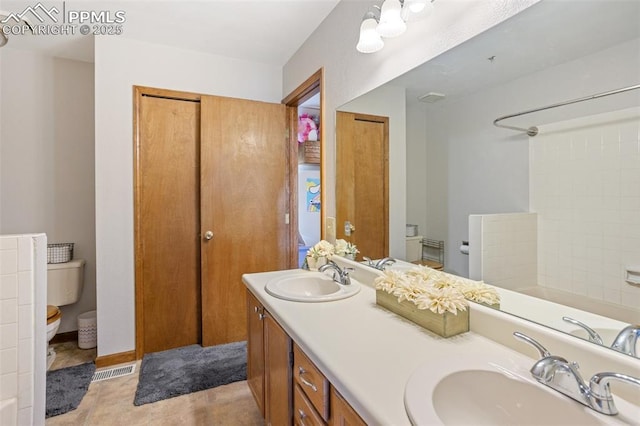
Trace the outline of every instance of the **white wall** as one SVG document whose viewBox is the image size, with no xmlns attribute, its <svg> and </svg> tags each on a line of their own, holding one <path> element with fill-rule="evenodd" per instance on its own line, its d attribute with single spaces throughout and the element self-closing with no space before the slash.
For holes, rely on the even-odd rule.
<svg viewBox="0 0 640 426">
<path fill-rule="evenodd" d="M 395 87 L 391 85 L 385 85 L 337 108 L 341 111 L 375 115 L 389 117 L 389 255 L 401 259 L 406 259 L 405 228 L 406 223 L 405 174 L 407 157 L 405 149 L 406 143 L 406 136 L 405 89 L 401 87 Z M 364 252 L 362 255 L 367 256 Z"/>
<path fill-rule="evenodd" d="M 494 127 L 491 122 L 498 116 L 630 85 L 637 84 L 638 66 L 640 62 L 640 40 L 634 40 L 588 56 L 534 73 L 496 87 L 491 87 L 463 98 L 428 106 L 426 120 L 429 131 L 427 158 L 438 158 L 438 153 L 447 151 L 447 161 L 441 161 L 440 170 L 448 175 L 447 194 L 431 190 L 436 187 L 432 180 L 426 181 L 427 197 L 442 211 L 435 217 L 448 216 L 446 247 L 447 270 L 462 276 L 468 276 L 468 258 L 457 250 L 461 241 L 468 239 L 468 215 L 475 214 L 525 212 L 529 210 L 529 159 L 528 138 L 526 134 Z M 526 126 L 637 105 L 638 91 L 634 95 L 613 97 L 552 111 L 548 114 L 533 115 L 523 120 Z M 430 222 L 432 215 L 427 215 L 427 229 L 438 226 Z"/>
<path fill-rule="evenodd" d="M 322 212 L 327 216 L 335 216 L 335 116 L 332 112 L 341 105 L 383 84 L 461 43 L 538 2 L 540 0 L 528 0 L 507 2 L 499 0 L 478 1 L 474 0 L 438 1 L 433 14 L 429 19 L 410 23 L 405 34 L 395 39 L 387 39 L 383 50 L 373 54 L 362 54 L 355 51 L 360 24 L 363 16 L 372 3 L 366 0 L 342 0 L 284 67 L 284 86 L 283 95 L 290 93 L 318 69 L 324 66 L 324 101 L 326 110 L 325 125 L 326 132 L 324 157 L 326 202 Z M 404 235 L 406 219 L 402 218 L 401 227 L 390 229 L 391 235 Z M 402 177 L 403 186 L 406 178 Z"/>
<path fill-rule="evenodd" d="M 135 350 L 133 211 L 133 135 L 132 123 L 133 85 L 138 85 L 280 103 L 282 96 L 281 70 L 274 66 L 188 51 L 115 37 L 106 36 L 95 39 L 95 110 L 96 216 L 98 356 Z"/>
<path fill-rule="evenodd" d="M 35 52 L 4 47 L 0 52 L 2 60 L 0 111 L 3 117 L 0 136 L 0 233 L 46 232 L 50 243 L 75 242 L 74 257 L 86 259 L 84 289 L 79 303 L 62 307 L 63 316 L 59 332 L 77 330 L 76 316 L 80 313 L 95 309 L 95 267 L 94 150 L 94 75 L 93 64 L 48 56 Z"/>
<path fill-rule="evenodd" d="M 419 235 L 435 239 L 440 239 L 428 231 L 425 213 L 429 205 L 426 195 L 425 183 L 428 179 L 429 170 L 427 165 L 426 122 L 424 118 L 426 114 L 426 108 L 423 103 L 407 102 L 406 111 L 406 223 L 418 225 Z"/>
</svg>

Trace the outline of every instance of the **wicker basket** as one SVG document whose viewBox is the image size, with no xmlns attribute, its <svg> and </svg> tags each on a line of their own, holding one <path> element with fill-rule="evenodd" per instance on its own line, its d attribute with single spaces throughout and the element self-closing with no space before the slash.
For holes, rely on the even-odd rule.
<svg viewBox="0 0 640 426">
<path fill-rule="evenodd" d="M 320 164 L 320 141 L 306 141 L 304 144 L 304 162 L 307 163 Z"/>
<path fill-rule="evenodd" d="M 56 243 L 52 244 L 47 244 L 47 263 L 52 264 L 69 262 L 73 259 L 73 255 L 74 243 Z"/>
</svg>

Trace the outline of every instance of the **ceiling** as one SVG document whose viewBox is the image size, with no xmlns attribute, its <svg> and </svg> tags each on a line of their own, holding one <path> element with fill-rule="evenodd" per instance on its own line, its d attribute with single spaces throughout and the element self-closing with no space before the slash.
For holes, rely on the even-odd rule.
<svg viewBox="0 0 640 426">
<path fill-rule="evenodd" d="M 48 9 L 55 7 L 66 12 L 79 10 L 115 12 L 122 9 L 126 20 L 122 25 L 122 37 L 194 51 L 275 65 L 283 66 L 333 9 L 340 0 L 221 0 L 197 1 L 185 0 L 159 1 L 145 0 L 89 1 L 88 0 L 40 1 Z M 55 56 L 92 62 L 94 57 L 93 35 L 82 36 L 77 29 L 77 35 L 17 35 L 9 37 L 9 47 L 42 51 Z M 29 6 L 35 6 L 39 0 L 0 0 L 0 11 L 19 13 Z M 40 23 L 32 16 L 31 23 Z M 117 35 L 107 35 L 103 37 L 120 37 Z"/>
<path fill-rule="evenodd" d="M 640 37 L 640 0 L 543 0 L 524 11 L 476 37 L 393 80 L 390 84 L 406 88 L 407 99 L 409 103 L 417 102 L 418 96 L 431 92 L 446 94 L 446 102 L 532 73 L 600 51 L 614 45 Z"/>
</svg>

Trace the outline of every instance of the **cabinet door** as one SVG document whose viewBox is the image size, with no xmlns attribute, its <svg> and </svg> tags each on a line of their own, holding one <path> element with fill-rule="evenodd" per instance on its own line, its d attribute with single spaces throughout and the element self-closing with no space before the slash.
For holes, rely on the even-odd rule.
<svg viewBox="0 0 640 426">
<path fill-rule="evenodd" d="M 264 319 L 265 357 L 265 417 L 267 425 L 280 426 L 292 425 L 292 375 L 291 370 L 292 356 L 292 340 L 273 318 L 265 311 Z"/>
<path fill-rule="evenodd" d="M 260 302 L 247 289 L 247 317 L 248 335 L 247 348 L 248 352 L 247 361 L 247 381 L 262 415 L 263 419 L 265 417 L 264 398 L 265 364 L 263 321 L 264 309 Z"/>
<path fill-rule="evenodd" d="M 331 404 L 330 408 L 331 412 L 331 417 L 330 426 L 366 426 L 366 424 L 355 411 L 333 387 L 331 390 Z"/>
<path fill-rule="evenodd" d="M 247 339 L 244 286 L 241 280 L 243 273 L 287 269 L 290 257 L 289 225 L 285 222 L 289 204 L 288 138 L 285 131 L 286 117 L 284 105 L 212 96 L 201 96 L 201 129 L 200 168 L 202 296 L 202 345 L 209 346 Z"/>
</svg>

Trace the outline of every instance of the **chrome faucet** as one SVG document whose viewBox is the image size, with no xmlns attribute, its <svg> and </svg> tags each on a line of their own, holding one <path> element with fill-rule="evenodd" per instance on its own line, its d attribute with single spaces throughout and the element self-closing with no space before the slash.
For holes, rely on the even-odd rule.
<svg viewBox="0 0 640 426">
<path fill-rule="evenodd" d="M 636 349 L 637 343 L 640 336 L 640 325 L 629 325 L 622 329 L 613 342 L 611 348 L 615 350 L 634 357 L 638 357 Z M 585 324 L 577 320 L 565 316 L 562 319 L 567 322 L 574 324 L 584 329 L 587 333 L 589 337 L 589 341 L 602 345 L 604 345 L 602 338 L 600 337 L 598 333 Z"/>
<path fill-rule="evenodd" d="M 374 262 L 371 258 L 367 257 L 362 258 L 366 261 L 368 266 L 384 271 L 386 266 L 386 265 L 390 265 L 396 262 L 396 260 L 390 257 L 386 257 L 381 259 L 376 262 Z"/>
<path fill-rule="evenodd" d="M 636 350 L 637 343 L 640 336 L 640 325 L 630 325 L 621 330 L 615 339 L 611 347 L 615 350 L 636 357 L 638 357 Z"/>
<path fill-rule="evenodd" d="M 338 283 L 344 285 L 350 285 L 351 281 L 349 276 L 349 272 L 354 270 L 353 268 L 345 267 L 342 270 L 334 261 L 330 261 L 326 264 L 321 266 L 318 270 L 319 272 L 323 272 L 329 269 L 333 269 L 333 280 Z"/>
<path fill-rule="evenodd" d="M 594 374 L 588 385 L 582 378 L 579 371 L 579 365 L 575 362 L 569 362 L 564 358 L 552 355 L 539 343 L 535 339 L 518 332 L 514 332 L 515 337 L 535 347 L 539 352 L 541 357 L 530 370 L 532 377 L 541 383 L 567 396 L 600 413 L 608 415 L 617 415 L 618 411 L 615 405 L 609 386 L 610 380 L 617 380 L 640 386 L 640 379 L 620 373 L 605 372 Z"/>
</svg>

